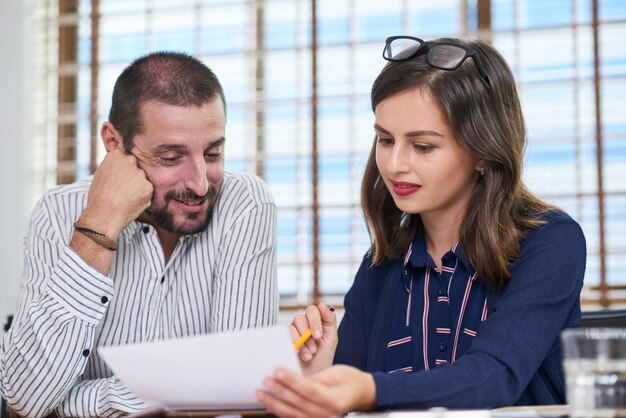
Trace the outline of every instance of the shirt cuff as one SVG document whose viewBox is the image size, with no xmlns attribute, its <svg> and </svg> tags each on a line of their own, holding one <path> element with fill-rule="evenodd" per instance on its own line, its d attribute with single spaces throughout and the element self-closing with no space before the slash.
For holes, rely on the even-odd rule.
<svg viewBox="0 0 626 418">
<path fill-rule="evenodd" d="M 392 374 L 387 373 L 383 372 L 373 372 L 372 375 L 374 379 L 376 388 L 376 401 L 375 410 L 383 410 L 388 408 L 393 405 L 393 399 L 392 392 L 390 389 L 392 385 L 390 381 L 393 377 Z"/>
<path fill-rule="evenodd" d="M 107 309 L 113 294 L 113 280 L 97 271 L 87 263 L 68 245 L 59 259 L 48 284 L 48 294 L 75 316 L 83 320 L 96 325 L 100 322 Z"/>
</svg>

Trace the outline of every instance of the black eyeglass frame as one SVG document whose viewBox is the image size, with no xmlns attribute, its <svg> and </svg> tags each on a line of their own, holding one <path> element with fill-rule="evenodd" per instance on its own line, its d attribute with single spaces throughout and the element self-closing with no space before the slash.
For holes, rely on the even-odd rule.
<svg viewBox="0 0 626 418">
<path fill-rule="evenodd" d="M 423 54 L 424 48 L 427 52 L 427 56 L 426 60 L 427 64 L 435 68 L 450 71 L 456 70 L 458 68 L 470 57 L 474 60 L 475 65 L 481 77 L 490 90 L 491 88 L 491 83 L 482 63 L 480 57 L 475 49 L 454 43 L 425 41 L 416 37 L 400 35 L 401 36 L 392 36 L 387 38 L 383 52 L 383 58 L 388 61 L 395 62 L 400 62 L 412 59 L 419 55 Z M 453 67 L 444 67 L 434 64 L 431 51 L 439 45 L 446 45 L 461 49 L 465 51 L 464 57 Z M 391 58 L 386 56 L 386 52 L 393 41 L 398 39 L 405 39 L 418 42 L 420 44 L 414 53 L 409 56 L 398 59 Z"/>
</svg>

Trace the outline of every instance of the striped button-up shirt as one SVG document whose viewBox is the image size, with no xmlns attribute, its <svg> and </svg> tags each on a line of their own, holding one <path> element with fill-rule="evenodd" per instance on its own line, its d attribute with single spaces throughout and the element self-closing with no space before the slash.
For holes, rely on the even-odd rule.
<svg viewBox="0 0 626 418">
<path fill-rule="evenodd" d="M 226 173 L 211 223 L 205 231 L 181 238 L 167 265 L 155 228 L 135 220 L 121 233 L 108 277 L 100 274 L 68 246 L 74 230 L 71 224 L 78 219 L 86 204 L 91 179 L 59 187 L 47 193 L 36 205 L 24 244 L 25 267 L 18 309 L 12 327 L 3 339 L 0 354 L 0 373 L 2 394 L 21 416 L 43 416 L 55 409 L 60 416 L 116 416 L 142 409 L 147 405 L 129 391 L 111 372 L 97 353 L 97 347 L 133 343 L 269 325 L 276 323 L 278 304 L 275 264 L 276 253 L 275 230 L 276 208 L 266 185 L 258 178 L 247 175 Z"/>
<path fill-rule="evenodd" d="M 452 364 L 471 344 L 478 331 L 480 324 L 487 317 L 486 292 L 486 285 L 476 280 L 475 270 L 466 261 L 457 244 L 442 257 L 442 267 L 439 269 L 427 251 L 423 236 L 418 234 L 405 253 L 402 274 L 397 280 L 402 280 L 403 286 L 396 300 L 393 323 L 384 360 L 384 370 L 388 372 L 410 372 L 430 369 L 442 364 Z"/>
</svg>

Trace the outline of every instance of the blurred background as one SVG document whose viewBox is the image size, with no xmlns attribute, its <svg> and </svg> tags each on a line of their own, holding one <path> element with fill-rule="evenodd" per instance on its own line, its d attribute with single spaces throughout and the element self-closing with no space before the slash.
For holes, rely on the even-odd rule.
<svg viewBox="0 0 626 418">
<path fill-rule="evenodd" d="M 278 206 L 278 273 L 282 307 L 285 312 L 322 300 L 340 305 L 369 242 L 359 207 L 359 186 L 373 134 L 369 93 L 373 80 L 385 63 L 381 56 L 386 36 L 404 34 L 427 39 L 445 36 L 477 37 L 489 41 L 505 55 L 516 76 L 528 127 L 529 142 L 524 177 L 531 190 L 547 201 L 562 207 L 583 226 L 589 248 L 583 301 L 586 307 L 626 306 L 626 0 L 101 0 L 1 0 L 0 5 L 0 57 L 0 124 L 3 128 L 0 180 L 3 192 L 0 315 L 15 311 L 22 264 L 21 245 L 33 204 L 47 188 L 90 175 L 104 155 L 97 132 L 108 113 L 114 80 L 134 58 L 155 50 L 181 50 L 196 55 L 215 71 L 224 86 L 228 107 L 226 170 L 256 173 L 268 183 Z"/>
</svg>

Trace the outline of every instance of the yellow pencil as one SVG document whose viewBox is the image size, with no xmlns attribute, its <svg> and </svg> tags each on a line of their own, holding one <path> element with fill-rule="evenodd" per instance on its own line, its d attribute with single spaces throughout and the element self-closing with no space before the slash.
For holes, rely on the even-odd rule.
<svg viewBox="0 0 626 418">
<path fill-rule="evenodd" d="M 305 333 L 294 343 L 293 347 L 297 352 L 301 346 L 311 337 L 312 333 L 311 329 L 310 328 L 305 331 Z"/>
</svg>

